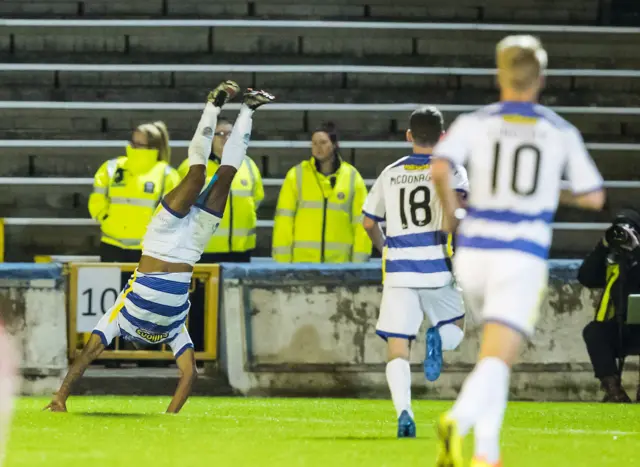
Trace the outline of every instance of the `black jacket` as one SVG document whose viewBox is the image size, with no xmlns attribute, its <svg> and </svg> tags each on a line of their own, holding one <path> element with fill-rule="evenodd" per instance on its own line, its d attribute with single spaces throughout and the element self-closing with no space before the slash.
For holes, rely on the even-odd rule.
<svg viewBox="0 0 640 467">
<path fill-rule="evenodd" d="M 636 260 L 631 260 L 626 272 L 626 283 L 624 293 L 624 299 L 625 303 L 621 303 L 621 296 L 619 276 L 619 268 L 611 251 L 600 241 L 594 250 L 586 257 L 578 271 L 578 281 L 584 286 L 590 289 L 603 288 L 604 292 L 594 318 L 597 322 L 615 318 L 615 310 L 626 310 L 626 298 L 630 294 L 640 293 L 640 263 Z"/>
</svg>

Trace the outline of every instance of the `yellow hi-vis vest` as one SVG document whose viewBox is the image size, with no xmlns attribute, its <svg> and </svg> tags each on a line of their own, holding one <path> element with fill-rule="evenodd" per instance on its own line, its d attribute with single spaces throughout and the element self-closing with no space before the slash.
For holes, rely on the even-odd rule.
<svg viewBox="0 0 640 467">
<path fill-rule="evenodd" d="M 215 253 L 244 252 L 256 248 L 257 209 L 264 198 L 264 192 L 262 180 L 258 167 L 249 157 L 245 157 L 232 182 L 228 200 L 220 225 L 205 248 L 204 253 Z M 207 166 L 207 185 L 220 166 L 219 159 L 213 160 L 209 159 Z M 189 169 L 188 159 L 179 166 L 178 171 L 181 177 L 185 177 Z"/>
<path fill-rule="evenodd" d="M 367 195 L 367 191 L 364 181 L 356 169 L 348 163 L 341 162 L 337 171 L 327 177 L 318 171 L 313 158 L 292 168 L 287 175 L 280 192 L 276 211 L 273 235 L 273 257 L 275 261 L 282 262 L 338 263 L 367 261 L 371 253 L 372 244 L 361 222 L 362 208 Z M 333 177 L 335 186 L 330 183 Z"/>
<path fill-rule="evenodd" d="M 95 174 L 93 192 L 90 196 L 88 206 L 91 217 L 100 222 L 102 234 L 101 241 L 120 248 L 140 250 L 142 241 L 148 225 L 162 197 L 174 188 L 179 182 L 178 172 L 165 162 L 159 161 L 146 173 L 139 175 L 134 175 L 126 170 L 127 157 L 123 156 L 105 162 Z"/>
</svg>

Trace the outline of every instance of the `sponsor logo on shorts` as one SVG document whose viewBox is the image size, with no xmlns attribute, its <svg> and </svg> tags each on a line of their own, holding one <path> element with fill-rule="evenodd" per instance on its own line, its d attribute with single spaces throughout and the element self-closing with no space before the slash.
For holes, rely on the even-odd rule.
<svg viewBox="0 0 640 467">
<path fill-rule="evenodd" d="M 155 334 L 149 332 L 138 328 L 137 330 L 136 328 L 136 334 L 137 334 L 144 339 L 150 342 L 156 343 L 166 339 L 168 338 L 169 333 Z"/>
<path fill-rule="evenodd" d="M 155 184 L 152 182 L 146 182 L 144 185 L 144 192 L 147 193 L 153 193 L 155 189 Z"/>
</svg>

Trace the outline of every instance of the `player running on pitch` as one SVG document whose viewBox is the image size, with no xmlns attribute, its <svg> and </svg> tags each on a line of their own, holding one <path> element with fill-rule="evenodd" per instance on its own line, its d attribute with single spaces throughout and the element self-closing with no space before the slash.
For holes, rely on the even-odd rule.
<svg viewBox="0 0 640 467">
<path fill-rule="evenodd" d="M 410 343 L 416 336 L 425 314 L 431 325 L 427 332 L 427 357 L 424 363 L 425 375 L 432 382 L 439 377 L 442 364 L 442 349 L 451 350 L 457 348 L 463 337 L 464 309 L 460 292 L 455 285 L 450 262 L 450 246 L 447 235 L 442 229 L 443 209 L 439 198 L 433 189 L 430 170 L 432 148 L 443 134 L 443 117 L 439 110 L 429 105 L 414 111 L 410 118 L 410 128 L 406 133 L 407 140 L 413 144 L 413 154 L 403 158 L 385 168 L 374 185 L 363 207 L 363 224 L 374 244 L 384 255 L 384 287 L 376 333 L 387 341 L 388 351 L 386 375 L 392 398 L 398 417 L 398 438 L 416 437 L 416 428 L 411 407 Z M 465 169 L 459 166 L 452 177 L 453 187 L 462 201 L 469 188 Z M 386 216 L 386 238 L 379 226 Z"/>
<path fill-rule="evenodd" d="M 193 345 L 185 325 L 190 305 L 188 298 L 193 267 L 199 260 L 205 246 L 219 224 L 224 210 L 232 181 L 245 156 L 252 126 L 252 114 L 259 106 L 273 101 L 274 97 L 265 92 L 249 90 L 245 93 L 240 112 L 223 152 L 220 167 L 203 191 L 206 178 L 206 166 L 218 115 L 223 105 L 237 93 L 240 87 L 234 82 L 227 80 L 210 93 L 199 123 L 188 149 L 189 171 L 179 185 L 164 197 L 149 226 L 143 242 L 142 256 L 138 267 L 112 307 L 99 322 L 80 356 L 75 360 L 53 400 L 47 407 L 53 411 L 66 411 L 66 402 L 74 382 L 80 378 L 90 363 L 119 335 L 142 346 L 166 342 L 173 351 L 180 373 L 180 380 L 167 412 L 176 413 L 181 409 L 189 395 L 197 373 Z"/>
<path fill-rule="evenodd" d="M 432 174 L 437 191 L 444 204 L 448 231 L 455 231 L 458 221 L 464 217 L 457 232 L 457 249 L 454 261 L 454 270 L 462 288 L 466 305 L 484 321 L 477 365 L 467 378 L 452 410 L 441 417 L 438 424 L 439 446 L 437 467 L 459 467 L 463 465 L 461 440 L 473 427 L 475 436 L 475 453 L 471 467 L 500 466 L 499 437 L 507 402 L 511 367 L 516 360 L 523 340 L 532 337 L 548 281 L 547 259 L 552 235 L 551 223 L 559 202 L 586 209 L 601 210 L 605 197 L 602 178 L 587 151 L 581 135 L 577 129 L 546 107 L 536 104 L 547 62 L 547 55 L 538 39 L 531 36 L 509 36 L 498 43 L 496 51 L 501 102 L 459 117 L 435 149 Z M 470 194 L 466 216 L 450 193 L 450 164 L 467 164 L 470 172 Z M 559 193 L 563 172 L 568 176 L 572 192 Z"/>
</svg>

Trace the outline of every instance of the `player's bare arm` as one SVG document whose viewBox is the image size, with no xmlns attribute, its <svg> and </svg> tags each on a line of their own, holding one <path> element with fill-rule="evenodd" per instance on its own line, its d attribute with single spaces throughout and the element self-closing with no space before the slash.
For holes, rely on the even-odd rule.
<svg viewBox="0 0 640 467">
<path fill-rule="evenodd" d="M 193 385 L 197 378 L 197 372 L 194 349 L 188 349 L 178 357 L 176 361 L 180 374 L 179 381 L 174 395 L 167 409 L 166 413 L 178 413 L 184 405 L 186 401 L 191 393 Z"/>
<path fill-rule="evenodd" d="M 88 342 L 78 357 L 74 361 L 64 379 L 62 384 L 50 403 L 44 408 L 53 412 L 67 412 L 66 402 L 71 392 L 73 386 L 76 381 L 80 379 L 92 361 L 96 359 L 101 354 L 105 348 L 99 336 L 93 333 Z"/>
<path fill-rule="evenodd" d="M 567 206 L 590 210 L 601 210 L 604 205 L 606 197 L 604 189 L 601 189 L 596 191 L 584 194 L 577 195 L 569 190 L 562 190 L 560 196 L 560 203 Z"/>
<path fill-rule="evenodd" d="M 444 215 L 443 229 L 448 232 L 455 232 L 459 221 L 455 216 L 456 210 L 460 208 L 459 198 L 457 193 L 452 189 L 450 181 L 452 172 L 449 161 L 442 159 L 434 159 L 431 163 L 431 172 L 432 180 L 436 189 L 437 194 L 443 205 Z"/>
<path fill-rule="evenodd" d="M 365 216 L 363 219 L 363 226 L 372 242 L 375 247 L 376 247 L 382 254 L 386 238 L 383 232 L 381 227 L 378 222 L 370 218 Z"/>
</svg>

